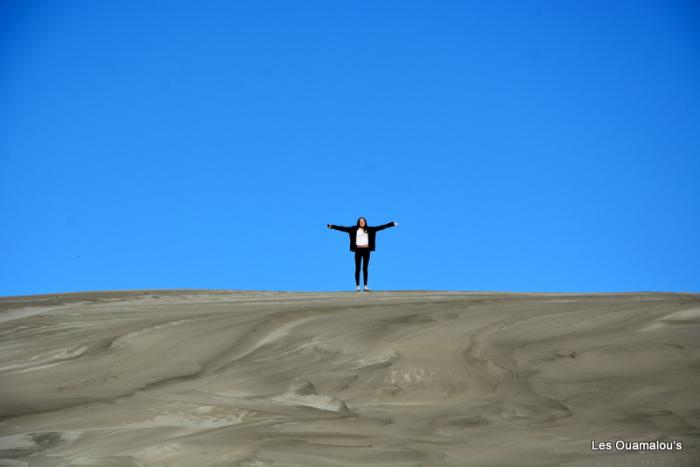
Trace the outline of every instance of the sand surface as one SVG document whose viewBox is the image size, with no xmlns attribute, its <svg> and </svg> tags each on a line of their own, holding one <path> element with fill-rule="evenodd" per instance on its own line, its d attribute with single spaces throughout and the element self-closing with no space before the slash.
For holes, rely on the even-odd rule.
<svg viewBox="0 0 700 467">
<path fill-rule="evenodd" d="M 171 290 L 102 292 L 0 298 L 0 466 L 203 466 L 352 465 L 405 466 L 449 465 L 498 466 L 700 466 L 700 295 L 660 293 L 612 294 L 523 294 L 423 291 L 309 293 Z M 654 442 L 673 450 L 652 450 L 648 444 L 617 451 L 614 442 Z M 603 449 L 593 449 L 592 443 L 603 443 Z"/>
</svg>

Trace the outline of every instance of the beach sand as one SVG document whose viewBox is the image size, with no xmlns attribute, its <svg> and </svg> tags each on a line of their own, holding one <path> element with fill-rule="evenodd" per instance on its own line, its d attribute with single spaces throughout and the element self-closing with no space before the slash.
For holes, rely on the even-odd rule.
<svg viewBox="0 0 700 467">
<path fill-rule="evenodd" d="M 420 466 L 695 466 L 700 465 L 700 295 L 676 293 L 565 294 L 422 291 L 332 292 L 309 293 L 264 291 L 158 290 L 99 292 L 0 298 L 0 466 L 220 466 L 335 465 Z"/>
</svg>

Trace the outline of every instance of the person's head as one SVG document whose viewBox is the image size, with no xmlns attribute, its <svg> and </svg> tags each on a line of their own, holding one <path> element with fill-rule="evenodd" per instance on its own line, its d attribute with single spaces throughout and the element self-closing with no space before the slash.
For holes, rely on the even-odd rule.
<svg viewBox="0 0 700 467">
<path fill-rule="evenodd" d="M 357 226 L 363 228 L 363 229 L 366 228 L 367 224 L 366 219 L 363 217 L 359 217 L 357 221 Z"/>
</svg>

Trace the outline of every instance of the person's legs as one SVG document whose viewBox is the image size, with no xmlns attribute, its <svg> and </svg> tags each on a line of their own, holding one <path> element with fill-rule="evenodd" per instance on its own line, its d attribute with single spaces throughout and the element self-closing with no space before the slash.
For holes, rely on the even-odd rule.
<svg viewBox="0 0 700 467">
<path fill-rule="evenodd" d="M 359 277 L 360 269 L 360 263 L 362 256 L 361 251 L 358 249 L 355 253 L 355 278 L 356 286 L 360 287 L 359 286 L 360 282 L 360 275 Z"/>
<path fill-rule="evenodd" d="M 367 286 L 368 284 L 368 265 L 370 257 L 370 252 L 368 248 L 367 247 L 365 254 L 364 253 L 363 269 L 363 273 L 364 285 Z"/>
</svg>

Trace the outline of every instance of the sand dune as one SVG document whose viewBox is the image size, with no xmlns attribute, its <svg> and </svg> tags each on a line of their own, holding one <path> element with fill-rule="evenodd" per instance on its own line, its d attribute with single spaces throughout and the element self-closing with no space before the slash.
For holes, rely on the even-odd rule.
<svg viewBox="0 0 700 467">
<path fill-rule="evenodd" d="M 427 291 L 312 293 L 171 290 L 104 292 L 0 298 L 0 465 L 32 466 L 85 465 L 154 466 L 378 465 L 575 466 L 700 466 L 700 295 L 660 293 L 612 294 L 522 294 Z"/>
</svg>

